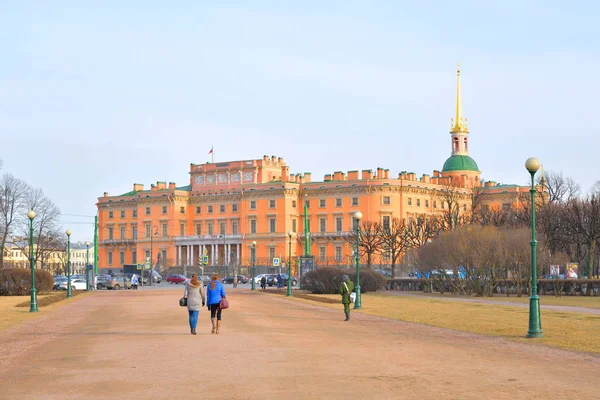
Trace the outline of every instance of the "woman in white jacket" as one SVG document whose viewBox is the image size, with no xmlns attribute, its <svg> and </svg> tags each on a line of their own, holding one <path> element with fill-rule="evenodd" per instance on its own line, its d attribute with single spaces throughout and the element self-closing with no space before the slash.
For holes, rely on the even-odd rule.
<svg viewBox="0 0 600 400">
<path fill-rule="evenodd" d="M 187 305 L 189 316 L 189 322 L 191 333 L 192 335 L 196 335 L 196 328 L 198 320 L 198 315 L 200 310 L 205 304 L 205 297 L 203 289 L 203 285 L 199 282 L 197 274 L 193 274 L 191 279 L 186 285 L 184 291 L 184 297 L 187 298 Z"/>
</svg>

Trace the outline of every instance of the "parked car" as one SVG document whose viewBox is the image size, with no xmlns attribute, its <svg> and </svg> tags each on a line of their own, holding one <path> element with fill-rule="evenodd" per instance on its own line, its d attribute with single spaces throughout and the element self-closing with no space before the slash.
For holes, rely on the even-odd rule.
<svg viewBox="0 0 600 400">
<path fill-rule="evenodd" d="M 153 270 L 152 272 L 152 276 L 153 280 L 152 282 L 157 284 L 161 282 L 163 278 L 162 277 L 157 271 Z M 148 285 L 150 284 L 149 277 L 149 273 L 148 271 L 144 271 L 143 276 L 143 283 L 144 285 Z M 139 273 L 138 276 L 139 278 Z"/>
<path fill-rule="evenodd" d="M 113 289 L 117 290 L 122 289 L 130 289 L 132 285 L 131 283 L 131 279 L 123 275 L 119 276 L 113 276 L 109 282 L 107 284 L 107 289 Z"/>
<path fill-rule="evenodd" d="M 74 279 L 76 280 L 71 280 L 71 290 L 85 290 L 87 289 L 87 285 L 85 280 L 79 279 Z M 63 290 L 67 290 L 68 284 L 68 282 L 69 281 L 65 280 L 59 284 L 59 289 Z"/>
<path fill-rule="evenodd" d="M 96 289 L 100 290 L 100 289 L 104 288 L 108 288 L 109 285 L 112 278 L 110 275 L 97 275 L 96 280 Z"/>
<path fill-rule="evenodd" d="M 212 278 L 211 277 L 210 275 L 201 275 L 200 280 L 202 280 L 204 286 L 206 286 L 211 283 Z"/>
<path fill-rule="evenodd" d="M 543 276 L 542 279 L 565 279 L 565 275 L 563 274 L 558 275 L 554 275 L 548 274 Z"/>
<path fill-rule="evenodd" d="M 260 284 L 261 280 L 263 276 L 267 276 L 268 278 L 268 274 L 259 274 L 254 277 L 254 280 L 255 284 Z M 250 280 L 251 282 L 251 277 Z"/>
<path fill-rule="evenodd" d="M 53 290 L 59 290 L 60 288 L 60 284 L 63 282 L 67 282 L 67 277 L 63 276 L 55 276 L 54 279 L 54 283 Z"/>
<path fill-rule="evenodd" d="M 173 283 L 177 284 L 184 283 L 189 279 L 185 277 L 185 276 L 177 274 L 169 274 L 167 277 L 166 281 L 169 283 L 173 284 Z"/>
<path fill-rule="evenodd" d="M 277 285 L 277 275 L 268 275 L 267 280 L 267 285 L 271 287 L 272 286 Z M 282 284 L 287 287 L 288 279 L 288 275 L 286 274 L 281 274 Z M 298 283 L 296 278 L 292 277 L 292 286 L 296 286 Z"/>
<path fill-rule="evenodd" d="M 390 278 L 392 277 L 391 273 L 385 270 L 374 270 L 374 272 L 376 272 L 382 275 L 386 278 Z"/>
<path fill-rule="evenodd" d="M 247 283 L 249 282 L 249 280 L 246 276 L 242 275 L 237 275 L 238 279 L 238 284 Z M 229 276 L 225 278 L 222 281 L 223 284 L 233 284 L 234 276 Z"/>
</svg>

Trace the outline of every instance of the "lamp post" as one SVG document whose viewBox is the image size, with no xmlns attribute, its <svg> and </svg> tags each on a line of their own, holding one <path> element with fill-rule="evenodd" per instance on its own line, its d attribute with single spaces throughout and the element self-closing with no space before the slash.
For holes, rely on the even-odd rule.
<svg viewBox="0 0 600 400">
<path fill-rule="evenodd" d="M 90 280 L 89 267 L 88 269 L 89 263 L 89 248 L 91 243 L 88 241 L 85 242 L 86 248 L 86 265 L 85 269 L 86 277 L 86 291 L 90 291 Z"/>
<path fill-rule="evenodd" d="M 286 295 L 287 297 L 292 296 L 291 284 L 292 284 L 291 270 L 291 266 L 292 262 L 291 263 L 292 245 L 292 239 L 293 233 L 290 229 L 290 231 L 288 231 L 289 242 L 288 261 L 288 274 L 287 291 Z"/>
<path fill-rule="evenodd" d="M 72 296 L 71 284 L 70 253 L 70 240 L 71 230 L 67 230 L 66 232 L 67 238 L 67 273 L 68 277 L 67 288 L 67 298 L 71 298 Z"/>
<path fill-rule="evenodd" d="M 149 279 L 150 283 L 150 286 L 152 286 L 153 280 L 153 267 L 154 269 L 153 262 L 153 236 L 158 236 L 158 227 L 154 226 L 152 226 L 150 238 L 151 245 L 150 254 L 150 269 L 149 273 L 150 275 Z M 156 229 L 156 233 L 154 233 L 154 229 Z M 142 274 L 142 282 L 143 280 L 143 272 Z"/>
<path fill-rule="evenodd" d="M 527 338 L 538 338 L 543 337 L 540 314 L 540 299 L 537 292 L 537 287 L 538 283 L 537 276 L 537 250 L 536 231 L 535 208 L 535 189 L 534 176 L 540 167 L 540 163 L 538 159 L 533 157 L 527 159 L 525 165 L 531 176 L 531 187 L 530 191 L 531 195 L 531 224 L 532 228 L 531 253 L 531 293 L 529 311 L 529 328 L 527 334 Z"/>
<path fill-rule="evenodd" d="M 33 244 L 34 246 L 33 235 L 34 230 L 33 227 L 33 220 L 36 216 L 36 211 L 30 210 L 27 214 L 30 221 L 30 235 L 29 242 L 30 262 L 31 274 L 30 307 L 30 312 L 38 312 L 37 295 L 35 285 L 35 264 L 34 253 Z"/>
<path fill-rule="evenodd" d="M 362 304 L 360 282 L 360 221 L 362 218 L 362 213 L 358 210 L 354 215 L 356 222 L 356 287 L 355 285 L 356 298 L 355 302 L 354 309 L 358 309 L 362 308 Z"/>
<path fill-rule="evenodd" d="M 252 276 L 251 287 L 251 291 L 255 291 L 255 257 L 256 245 L 256 241 L 253 241 L 252 244 L 251 258 L 252 266 Z"/>
</svg>

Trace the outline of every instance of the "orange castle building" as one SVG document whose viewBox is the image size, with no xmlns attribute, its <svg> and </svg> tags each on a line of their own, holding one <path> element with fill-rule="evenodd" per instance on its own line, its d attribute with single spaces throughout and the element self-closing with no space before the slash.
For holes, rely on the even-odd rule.
<svg viewBox="0 0 600 400">
<path fill-rule="evenodd" d="M 451 154 L 440 171 L 434 170 L 432 176 L 425 174 L 418 178 L 415 173 L 403 171 L 391 178 L 389 169 L 336 172 L 326 175 L 322 181 L 313 182 L 310 173 L 292 174 L 283 158 L 265 156 L 261 159 L 190 165 L 190 185 L 177 187 L 175 183 L 158 182 L 146 190 L 142 184 L 134 184 L 132 191 L 116 196 L 105 195 L 98 199 L 99 231 L 99 268 L 117 268 L 125 264 L 136 264 L 150 260 L 162 269 L 173 266 L 199 266 L 203 254 L 208 255 L 209 265 L 218 266 L 239 265 L 247 267 L 251 262 L 252 241 L 256 241 L 256 265 L 271 265 L 273 257 L 287 261 L 291 231 L 292 259 L 304 254 L 304 204 L 308 209 L 309 252 L 318 260 L 332 260 L 339 265 L 349 265 L 352 251 L 346 239 L 355 229 L 354 212 L 361 211 L 364 220 L 379 221 L 387 226 L 394 217 L 410 219 L 417 215 L 447 212 L 448 205 L 442 193 L 452 190 L 459 194 L 459 213 L 470 211 L 473 189 L 483 191 L 485 195 L 480 204 L 484 207 L 512 206 L 520 193 L 527 192 L 530 188 L 513 185 L 498 185 L 491 180 L 481 187 L 480 172 L 476 163 L 468 154 L 468 121 L 462 117 L 460 74 L 458 69 L 456 113 L 451 125 Z"/>
</svg>

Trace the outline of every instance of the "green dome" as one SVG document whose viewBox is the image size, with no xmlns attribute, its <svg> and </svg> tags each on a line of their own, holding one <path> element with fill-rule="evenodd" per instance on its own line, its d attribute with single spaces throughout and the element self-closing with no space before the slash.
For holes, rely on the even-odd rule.
<svg viewBox="0 0 600 400">
<path fill-rule="evenodd" d="M 469 156 L 458 155 L 454 155 L 447 159 L 443 167 L 442 172 L 459 171 L 474 171 L 479 172 L 478 166 L 474 160 Z"/>
</svg>

